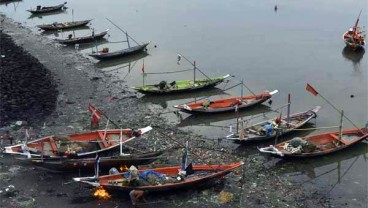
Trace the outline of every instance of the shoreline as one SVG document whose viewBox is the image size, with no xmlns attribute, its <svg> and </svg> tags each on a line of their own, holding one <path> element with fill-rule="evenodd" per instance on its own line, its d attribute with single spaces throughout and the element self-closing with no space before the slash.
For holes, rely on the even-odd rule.
<svg viewBox="0 0 368 208">
<path fill-rule="evenodd" d="M 264 164 L 270 163 L 267 158 L 257 155 L 243 158 L 230 150 L 220 150 L 224 147 L 216 145 L 217 141 L 212 142 L 208 139 L 189 132 L 184 132 L 171 125 L 156 112 L 150 111 L 147 104 L 138 102 L 136 93 L 130 91 L 126 83 L 112 82 L 110 77 L 105 76 L 94 64 L 91 60 L 76 51 L 65 48 L 51 40 L 33 32 L 8 18 L 1 25 L 6 34 L 10 35 L 15 43 L 36 58 L 53 74 L 59 93 L 55 111 L 43 121 L 31 124 L 37 136 L 43 136 L 56 133 L 70 133 L 87 131 L 90 117 L 87 108 L 89 103 L 93 103 L 121 126 L 137 128 L 149 125 L 153 127 L 152 133 L 142 140 L 133 142 L 133 147 L 152 149 L 155 141 L 158 147 L 166 147 L 173 143 L 178 147 L 188 139 L 192 147 L 201 158 L 196 158 L 195 162 L 201 163 L 232 162 L 236 160 L 242 160 L 246 163 L 243 169 L 227 176 L 224 184 L 199 192 L 195 191 L 194 194 L 180 192 L 176 195 L 162 196 L 151 196 L 152 201 L 161 198 L 169 203 L 167 207 L 174 205 L 181 207 L 187 206 L 194 207 L 208 206 L 213 207 L 232 207 L 240 205 L 252 207 L 330 207 L 328 199 L 322 196 L 320 200 L 315 201 L 316 196 L 320 197 L 321 193 L 315 190 L 307 190 L 296 183 L 291 182 L 283 176 L 278 176 L 276 171 Z M 3 171 L 7 169 L 6 175 L 10 180 L 0 186 L 1 190 L 18 178 L 27 177 L 21 190 L 22 182 L 17 182 L 15 188 L 19 190 L 18 197 L 5 199 L 5 203 L 15 203 L 13 199 L 19 198 L 19 196 L 35 199 L 35 207 L 47 207 L 48 197 L 54 197 L 59 199 L 60 207 L 73 207 L 79 204 L 71 204 L 77 197 L 86 199 L 84 206 L 97 207 L 101 202 L 94 200 L 88 189 L 81 188 L 74 184 L 68 187 L 63 186 L 50 194 L 41 193 L 48 189 L 41 184 L 29 194 L 27 190 L 32 189 L 32 181 L 38 180 L 43 176 L 43 182 L 49 183 L 49 188 L 53 187 L 52 180 L 57 183 L 69 180 L 65 176 L 50 176 L 45 172 L 36 170 L 32 167 L 22 167 L 10 156 L 2 156 L 5 160 L 1 167 L 2 179 L 4 176 Z M 219 187 L 228 192 L 233 193 L 233 201 L 226 204 L 221 204 L 219 198 Z M 168 157 L 162 161 L 154 162 L 158 165 L 179 160 L 181 149 L 170 152 Z M 122 205 L 129 205 L 129 199 L 125 198 L 123 200 L 117 199 L 101 203 L 106 207 L 114 207 Z M 79 194 L 69 194 L 71 190 L 79 190 Z M 113 96 L 117 98 L 109 101 L 108 96 Z M 27 171 L 35 171 L 28 176 Z M 61 193 L 61 198 L 56 195 Z M 15 169 L 14 174 L 10 171 Z M 66 197 L 63 193 L 68 193 Z"/>
</svg>

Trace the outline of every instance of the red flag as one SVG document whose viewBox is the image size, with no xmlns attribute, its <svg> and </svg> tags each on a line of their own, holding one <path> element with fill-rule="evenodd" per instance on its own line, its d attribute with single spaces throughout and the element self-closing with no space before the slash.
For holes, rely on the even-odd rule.
<svg viewBox="0 0 368 208">
<path fill-rule="evenodd" d="M 315 97 L 316 95 L 317 97 L 318 93 L 312 86 L 307 83 L 306 90 L 313 94 Z"/>
<path fill-rule="evenodd" d="M 142 72 L 145 73 L 144 68 L 144 61 L 142 67 Z"/>
<path fill-rule="evenodd" d="M 102 114 L 102 112 L 93 105 L 91 104 L 90 103 L 88 109 L 89 111 L 92 115 L 91 126 L 98 126 L 98 123 L 100 118 Z"/>
</svg>

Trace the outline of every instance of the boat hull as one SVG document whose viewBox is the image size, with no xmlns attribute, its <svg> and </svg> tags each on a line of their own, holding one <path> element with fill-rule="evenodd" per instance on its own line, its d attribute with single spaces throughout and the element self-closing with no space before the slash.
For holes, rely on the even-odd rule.
<svg viewBox="0 0 368 208">
<path fill-rule="evenodd" d="M 302 138 L 302 140 L 310 142 L 315 145 L 317 149 L 312 152 L 292 152 L 285 149 L 285 145 L 291 141 L 291 140 L 284 142 L 278 144 L 274 146 L 272 145 L 268 147 L 263 148 L 259 148 L 259 151 L 263 153 L 270 154 L 274 156 L 281 157 L 286 157 L 301 158 L 322 156 L 340 151 L 349 147 L 356 144 L 361 141 L 368 138 L 368 133 L 367 129 L 352 129 L 350 130 L 346 130 L 342 132 L 343 137 L 342 139 L 338 137 L 339 132 L 330 132 L 308 136 Z M 349 138 L 348 142 L 344 138 Z"/>
<path fill-rule="evenodd" d="M 133 87 L 133 89 L 143 94 L 152 94 L 159 95 L 172 94 L 185 92 L 189 92 L 201 90 L 213 87 L 223 82 L 226 78 L 230 76 L 231 75 L 227 75 L 219 78 L 214 78 L 210 80 L 208 79 L 198 81 L 197 80 L 195 85 L 191 84 L 187 84 L 187 86 L 179 88 L 173 87 L 175 88 L 167 89 L 159 89 L 159 87 L 155 85 L 148 85 L 143 87 L 141 86 L 137 87 Z M 177 81 L 180 82 L 184 82 L 182 81 Z"/>
<path fill-rule="evenodd" d="M 290 120 L 301 118 L 295 125 L 293 125 L 289 128 L 284 129 L 280 132 L 278 136 L 280 136 L 288 133 L 294 130 L 295 129 L 299 128 L 314 118 L 317 117 L 317 113 L 320 109 L 321 107 L 320 106 L 316 106 L 316 107 L 308 111 L 303 112 L 290 115 Z M 237 143 L 241 143 L 256 142 L 262 141 L 274 138 L 275 137 L 277 132 L 275 131 L 270 135 L 256 135 L 252 133 L 247 136 L 247 134 L 244 135 L 244 139 L 239 137 L 239 133 L 231 134 L 227 136 L 226 135 L 226 139 L 231 140 Z M 250 129 L 255 126 L 257 126 L 268 122 L 269 121 L 264 121 L 259 123 L 252 126 L 248 127 Z M 286 121 L 288 117 L 284 117 L 283 116 L 282 121 Z M 271 120 L 277 120 L 275 119 L 277 118 L 273 119 Z"/>
<path fill-rule="evenodd" d="M 177 108 L 185 112 L 190 113 L 219 113 L 231 111 L 240 110 L 251 107 L 255 105 L 260 104 L 266 101 L 272 97 L 272 95 L 278 92 L 276 89 L 275 91 L 271 92 L 266 92 L 261 94 L 246 96 L 244 96 L 242 102 L 240 98 L 240 97 L 231 98 L 215 100 L 211 102 L 210 102 L 208 107 L 203 107 L 204 103 L 203 101 L 201 102 L 185 104 L 174 106 L 174 108 Z"/>
<path fill-rule="evenodd" d="M 167 183 L 165 184 L 157 185 L 129 186 L 117 184 L 112 184 L 111 182 L 120 180 L 124 178 L 124 173 L 120 173 L 115 175 L 100 176 L 97 180 L 92 177 L 80 178 L 74 178 L 74 181 L 80 182 L 88 185 L 93 187 L 97 187 L 101 186 L 105 189 L 112 191 L 122 191 L 141 190 L 153 192 L 170 191 L 185 189 L 191 189 L 195 187 L 211 184 L 215 181 L 220 179 L 231 172 L 235 169 L 241 167 L 244 163 L 240 162 L 236 163 L 227 165 L 201 165 L 193 166 L 194 175 L 199 171 L 208 171 L 209 173 L 203 176 L 195 176 L 186 178 L 184 181 Z M 161 174 L 165 174 L 165 177 L 177 177 L 177 174 L 181 167 L 177 166 L 178 167 L 173 167 L 150 169 Z M 140 172 L 147 171 L 145 170 L 140 170 Z"/>
<path fill-rule="evenodd" d="M 131 129 L 125 129 L 101 130 L 92 132 L 67 135 L 55 135 L 49 136 L 24 143 L 5 147 L 4 153 L 9 154 L 26 156 L 29 158 L 79 158 L 92 157 L 98 154 L 107 154 L 116 148 L 120 147 L 120 142 L 125 143 L 130 141 L 151 130 L 153 128 L 147 125 L 147 127 L 134 131 Z"/>
<path fill-rule="evenodd" d="M 92 20 L 82 20 L 84 21 L 67 22 L 63 23 L 51 24 L 41 25 L 37 25 L 37 27 L 46 31 L 53 30 L 59 30 L 73 28 L 85 26 Z"/>
<path fill-rule="evenodd" d="M 99 33 L 93 36 L 80 37 L 76 38 L 66 39 L 54 39 L 58 42 L 62 44 L 69 45 L 82 43 L 86 43 L 93 42 L 93 41 L 102 39 L 107 33 L 109 31 L 105 31 L 100 33 Z"/>
<path fill-rule="evenodd" d="M 57 11 L 62 10 L 65 4 L 60 4 L 60 5 L 49 7 L 45 7 L 47 8 L 36 10 L 38 9 L 34 10 L 26 10 L 29 12 L 33 14 L 40 14 L 53 12 Z"/>
<path fill-rule="evenodd" d="M 347 37 L 349 37 L 348 32 L 345 32 L 342 37 L 343 40 L 347 47 L 352 48 L 350 49 L 355 50 L 364 49 L 365 45 L 366 45 L 366 41 L 365 40 L 357 42 L 351 41 L 352 40 Z"/>
<path fill-rule="evenodd" d="M 118 51 L 113 52 L 109 53 L 99 53 L 101 52 L 89 54 L 88 55 L 99 60 L 106 60 L 118 58 L 127 56 L 142 52 L 143 51 L 144 51 L 149 43 L 147 43 L 142 45 L 136 46 Z"/>
<path fill-rule="evenodd" d="M 88 158 L 74 159 L 62 158 L 52 159 L 54 158 L 46 159 L 48 158 L 43 159 L 27 158 L 16 158 L 25 164 L 32 165 L 53 171 L 57 171 L 61 172 L 68 171 L 68 172 L 73 171 L 77 171 L 81 170 L 86 171 L 93 171 L 95 167 L 96 159 L 94 158 Z M 122 166 L 126 166 L 135 165 L 135 166 L 148 164 L 154 161 L 160 157 L 165 151 L 158 151 L 154 152 L 143 153 L 126 156 L 100 157 L 99 166 L 100 169 L 109 169 L 113 167 L 118 168 Z"/>
</svg>

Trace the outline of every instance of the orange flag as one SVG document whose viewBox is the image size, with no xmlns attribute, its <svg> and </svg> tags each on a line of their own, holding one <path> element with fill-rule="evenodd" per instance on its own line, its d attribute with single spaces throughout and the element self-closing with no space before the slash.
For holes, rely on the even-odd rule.
<svg viewBox="0 0 368 208">
<path fill-rule="evenodd" d="M 315 96 L 319 95 L 318 94 L 318 93 L 312 86 L 307 83 L 306 88 L 306 90 L 313 94 Z"/>
<path fill-rule="evenodd" d="M 93 105 L 91 104 L 89 104 L 88 109 L 89 111 L 92 115 L 91 126 L 98 126 L 99 120 L 102 114 L 102 112 Z"/>
</svg>

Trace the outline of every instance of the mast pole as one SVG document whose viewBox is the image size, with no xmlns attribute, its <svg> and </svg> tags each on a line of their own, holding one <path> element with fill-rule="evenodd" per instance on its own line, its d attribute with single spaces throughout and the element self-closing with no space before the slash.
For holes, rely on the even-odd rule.
<svg viewBox="0 0 368 208">
<path fill-rule="evenodd" d="M 129 49 L 130 47 L 129 37 L 127 32 L 125 32 L 128 46 Z"/>
<path fill-rule="evenodd" d="M 194 83 L 192 84 L 195 84 L 196 78 L 196 62 L 195 60 L 193 64 L 194 68 L 194 76 L 193 81 Z"/>
<path fill-rule="evenodd" d="M 339 138 L 342 139 L 343 122 L 344 112 L 342 109 L 341 111 L 340 125 L 339 130 Z"/>
<path fill-rule="evenodd" d="M 119 140 L 120 144 L 120 156 L 124 155 L 123 154 L 122 151 L 122 147 L 123 141 L 122 143 L 123 137 L 122 131 L 123 133 L 122 127 L 120 130 L 120 140 L 119 138 L 120 142 Z"/>
<path fill-rule="evenodd" d="M 144 70 L 143 70 L 143 74 L 142 75 L 143 76 L 143 88 L 145 86 L 145 73 Z M 144 67 L 144 59 L 143 59 L 143 67 Z M 143 69 L 144 69 L 144 68 Z"/>
<path fill-rule="evenodd" d="M 289 92 L 288 97 L 288 101 L 287 116 L 287 126 L 289 124 L 290 120 L 290 112 L 291 100 L 291 96 Z"/>
<path fill-rule="evenodd" d="M 240 101 L 243 102 L 243 87 L 244 83 L 243 85 L 244 81 L 243 83 L 243 77 L 241 80 L 241 96 Z"/>
</svg>

